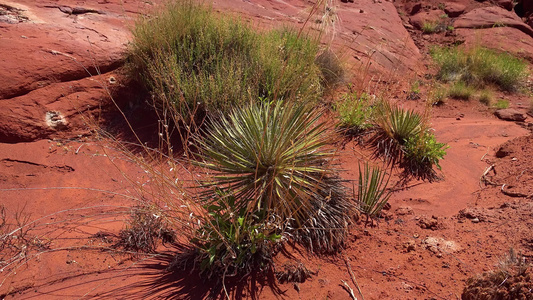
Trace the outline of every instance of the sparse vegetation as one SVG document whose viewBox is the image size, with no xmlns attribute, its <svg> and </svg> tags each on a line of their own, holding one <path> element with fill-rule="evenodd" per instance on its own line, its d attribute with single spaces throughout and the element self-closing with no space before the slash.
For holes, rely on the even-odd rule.
<svg viewBox="0 0 533 300">
<path fill-rule="evenodd" d="M 479 96 L 479 99 L 480 103 L 485 104 L 483 105 L 489 106 L 491 105 L 493 96 L 490 90 L 484 89 L 486 90 L 482 90 Z"/>
<path fill-rule="evenodd" d="M 336 110 L 339 115 L 339 122 L 338 126 L 347 131 L 345 132 L 351 135 L 358 135 L 373 126 L 371 122 L 373 113 L 373 108 L 370 96 L 366 93 L 351 92 L 344 95 L 340 101 L 336 106 Z"/>
<path fill-rule="evenodd" d="M 433 22 L 427 21 L 429 22 L 424 22 L 421 29 L 423 33 L 428 34 L 432 34 L 437 32 L 438 27 L 438 23 L 437 22 Z"/>
<path fill-rule="evenodd" d="M 407 96 L 407 99 L 410 100 L 416 100 L 420 99 L 420 94 L 421 90 L 420 89 L 420 84 L 421 84 L 419 80 L 415 80 L 411 85 L 410 90 Z"/>
<path fill-rule="evenodd" d="M 432 101 L 432 105 L 440 106 L 440 105 L 444 104 L 446 99 L 448 96 L 448 92 L 445 87 L 439 86 L 432 91 L 431 97 Z"/>
<path fill-rule="evenodd" d="M 160 240 L 164 243 L 171 243 L 175 241 L 175 232 L 171 229 L 169 225 L 165 220 L 163 214 L 147 207 L 137 207 L 132 210 L 131 217 L 126 228 L 120 231 L 118 244 L 117 242 L 116 247 L 122 247 L 126 250 L 138 252 L 151 253 L 155 252 L 158 244 L 158 240 Z"/>
<path fill-rule="evenodd" d="M 467 49 L 456 47 L 449 48 L 443 47 L 433 47 L 431 50 L 431 55 L 439 67 L 438 78 L 443 81 L 461 82 L 465 85 L 482 87 L 488 85 L 494 85 L 505 91 L 515 91 L 520 87 L 527 75 L 527 70 L 525 62 L 507 53 L 500 53 L 478 46 Z"/>
<path fill-rule="evenodd" d="M 508 101 L 504 99 L 499 99 L 494 105 L 495 108 L 500 109 L 504 109 L 509 107 L 509 101 Z"/>
<path fill-rule="evenodd" d="M 448 91 L 448 96 L 455 99 L 464 100 L 468 100 L 472 97 L 475 92 L 475 89 L 471 86 L 468 85 L 461 81 L 458 81 L 451 86 Z"/>
</svg>

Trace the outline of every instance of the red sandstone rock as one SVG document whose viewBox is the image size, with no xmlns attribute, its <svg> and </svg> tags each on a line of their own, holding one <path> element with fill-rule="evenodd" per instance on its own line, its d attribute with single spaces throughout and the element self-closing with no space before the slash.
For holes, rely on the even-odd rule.
<svg viewBox="0 0 533 300">
<path fill-rule="evenodd" d="M 514 5 L 512 0 L 493 0 L 494 3 L 501 7 L 506 9 L 510 11 L 512 10 Z"/>
<path fill-rule="evenodd" d="M 461 16 L 455 20 L 454 25 L 455 28 L 481 28 L 504 27 L 510 27 L 515 28 L 533 37 L 533 29 L 527 25 L 513 12 L 511 12 L 499 7 L 481 7 L 473 10 Z"/>
<path fill-rule="evenodd" d="M 458 17 L 459 16 L 465 11 L 466 7 L 466 6 L 460 3 L 450 2 L 449 2 L 445 4 L 445 8 L 444 10 L 447 15 L 452 18 Z"/>
<path fill-rule="evenodd" d="M 522 112 L 515 109 L 507 108 L 509 109 L 501 109 L 496 111 L 495 114 L 498 118 L 509 121 L 523 121 L 527 118 L 526 117 L 525 113 Z"/>
<path fill-rule="evenodd" d="M 439 23 L 444 16 L 445 13 L 441 10 L 432 10 L 425 12 L 421 12 L 415 15 L 410 17 L 410 23 L 415 27 L 418 29 L 422 29 L 424 25 L 424 23 Z"/>
</svg>

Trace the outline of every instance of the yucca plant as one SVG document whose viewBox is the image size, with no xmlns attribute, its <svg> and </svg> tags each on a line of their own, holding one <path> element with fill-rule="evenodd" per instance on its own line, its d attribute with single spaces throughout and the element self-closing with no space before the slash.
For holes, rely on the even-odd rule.
<svg viewBox="0 0 533 300">
<path fill-rule="evenodd" d="M 398 106 L 387 101 L 382 101 L 377 107 L 375 113 L 374 121 L 378 129 L 376 133 L 370 141 L 374 148 L 374 155 L 384 157 L 387 162 L 392 164 L 401 160 L 403 152 L 403 147 L 406 143 L 408 139 L 419 134 L 423 130 L 424 124 L 424 118 L 418 113 L 413 110 L 406 110 Z"/>
<path fill-rule="evenodd" d="M 214 189 L 222 189 L 235 197 L 235 206 L 237 210 L 244 208 L 247 213 L 264 217 L 256 222 L 267 220 L 276 224 L 277 231 L 290 230 L 297 235 L 307 236 L 317 234 L 311 243 L 324 250 L 342 242 L 349 219 L 349 204 L 344 199 L 345 190 L 333 164 L 334 152 L 330 145 L 332 141 L 331 135 L 327 133 L 325 124 L 318 121 L 320 114 L 314 107 L 303 104 L 286 104 L 279 101 L 272 104 L 264 103 L 253 103 L 241 109 L 235 109 L 227 116 L 213 122 L 206 131 L 205 137 L 198 139 L 202 161 L 199 165 L 215 172 L 211 180 L 203 184 L 202 199 L 207 202 L 212 201 Z"/>
<path fill-rule="evenodd" d="M 357 201 L 359 210 L 366 216 L 365 226 L 372 219 L 378 217 L 381 211 L 388 201 L 392 193 L 387 188 L 390 178 L 390 176 L 383 170 L 378 167 L 370 167 L 367 162 L 364 167 L 359 166 L 359 176 Z"/>
</svg>

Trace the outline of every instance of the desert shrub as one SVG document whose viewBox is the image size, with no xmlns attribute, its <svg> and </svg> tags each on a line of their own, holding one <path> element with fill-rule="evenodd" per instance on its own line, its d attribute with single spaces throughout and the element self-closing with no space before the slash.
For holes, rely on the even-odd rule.
<svg viewBox="0 0 533 300">
<path fill-rule="evenodd" d="M 214 188 L 219 189 L 231 194 L 235 199 L 235 210 L 243 209 L 248 213 L 263 217 L 256 222 L 271 222 L 281 232 L 288 230 L 300 241 L 304 243 L 309 236 L 313 237 L 307 245 L 319 250 L 332 250 L 342 243 L 349 218 L 349 204 L 345 199 L 345 189 L 333 164 L 334 152 L 330 146 L 332 136 L 326 132 L 325 124 L 318 122 L 320 114 L 314 107 L 303 104 L 286 104 L 278 101 L 272 105 L 264 103 L 253 103 L 246 107 L 234 110 L 218 121 L 213 122 L 206 131 L 205 137 L 199 140 L 202 161 L 199 165 L 213 172 L 211 180 L 202 185 L 203 191 L 202 196 L 205 202 L 212 201 Z"/>
<path fill-rule="evenodd" d="M 373 107 L 370 101 L 370 96 L 366 93 L 351 92 L 344 95 L 336 106 L 335 108 L 339 115 L 339 122 L 338 127 L 343 128 L 349 135 L 358 135 L 373 126 L 371 125 Z"/>
<path fill-rule="evenodd" d="M 477 85 L 482 86 L 492 84 L 497 86 L 504 91 L 516 91 L 527 77 L 527 64 L 522 60 L 514 57 L 507 53 L 501 53 L 485 48 L 477 46 L 469 49 L 465 49 L 456 47 L 449 48 L 445 47 L 433 47 L 430 52 L 431 55 L 439 67 L 438 78 L 444 81 L 461 81 L 469 85 Z"/>
<path fill-rule="evenodd" d="M 461 299 L 466 300 L 490 300 L 497 299 L 501 300 L 522 299 L 533 299 L 533 276 L 531 273 L 531 266 L 525 263 L 524 257 L 518 255 L 511 249 L 506 257 L 500 261 L 499 265 L 495 270 L 472 277 L 467 280 L 466 285 L 461 295 Z"/>
<path fill-rule="evenodd" d="M 448 98 L 448 93 L 447 89 L 441 86 L 438 86 L 433 90 L 431 95 L 432 105 L 440 106 L 441 105 L 445 103 L 447 96 Z"/>
<path fill-rule="evenodd" d="M 498 100 L 495 104 L 494 102 L 494 107 L 498 109 L 505 109 L 509 107 L 509 101 L 508 101 L 504 99 L 502 99 Z"/>
<path fill-rule="evenodd" d="M 448 91 L 448 96 L 455 99 L 464 100 L 469 100 L 473 95 L 475 91 L 473 87 L 468 85 L 461 81 L 458 81 L 451 86 Z"/>
<path fill-rule="evenodd" d="M 345 71 L 342 65 L 341 61 L 333 51 L 327 49 L 321 53 L 317 56 L 315 61 L 317 65 L 320 69 L 322 74 L 321 79 L 322 84 L 326 89 L 330 90 L 336 87 L 340 84 L 345 81 Z"/>
<path fill-rule="evenodd" d="M 377 167 L 371 168 L 367 162 L 362 170 L 360 165 L 359 167 L 358 186 L 358 192 L 357 196 L 358 208 L 366 217 L 366 224 L 371 219 L 378 217 L 382 209 L 387 203 L 391 195 L 387 188 L 390 178 L 385 171 Z"/>
<path fill-rule="evenodd" d="M 437 22 L 424 22 L 421 29 L 423 33 L 430 34 L 436 33 L 437 32 L 438 24 Z"/>
<path fill-rule="evenodd" d="M 384 157 L 387 162 L 394 163 L 401 160 L 403 153 L 403 147 L 408 139 L 413 136 L 417 136 L 422 130 L 424 121 L 421 115 L 412 110 L 405 110 L 396 105 L 392 104 L 387 101 L 383 101 L 377 105 L 375 113 L 374 122 L 377 129 L 376 134 L 372 137 L 370 141 L 374 149 L 374 155 L 378 157 Z"/>
<path fill-rule="evenodd" d="M 159 105 L 168 104 L 176 110 L 177 114 L 186 118 L 203 111 L 211 114 L 217 111 L 228 111 L 232 108 L 262 99 L 268 102 L 274 99 L 304 99 L 311 102 L 320 98 L 323 91 L 323 83 L 329 84 L 340 76 L 341 68 L 336 65 L 337 61 L 328 54 L 318 55 L 318 63 L 314 62 L 319 50 L 318 39 L 294 30 L 287 28 L 258 33 L 245 23 L 237 19 L 216 14 L 208 7 L 189 0 L 177 0 L 171 2 L 150 18 L 145 18 L 138 21 L 134 29 L 129 55 L 131 73 L 140 75 L 141 80 L 152 93 Z"/>
<path fill-rule="evenodd" d="M 434 135 L 430 132 L 429 128 L 417 135 L 411 136 L 405 144 L 403 161 L 400 163 L 404 170 L 404 176 L 407 178 L 413 177 L 422 180 L 427 180 L 430 182 L 437 180 L 439 178 L 434 168 L 441 169 L 439 162 L 444 156 L 448 147 L 445 143 L 438 143 Z"/>
<path fill-rule="evenodd" d="M 265 222 L 260 221 L 263 217 L 246 211 L 245 206 L 237 210 L 235 197 L 222 191 L 216 191 L 216 202 L 209 203 L 205 207 L 209 217 L 203 227 L 199 229 L 196 237 L 190 241 L 196 247 L 198 254 L 195 260 L 199 266 L 200 272 L 210 279 L 215 278 L 219 279 L 224 277 L 244 276 L 254 272 L 264 273 L 272 270 L 274 254 L 281 240 L 281 236 Z"/>
<path fill-rule="evenodd" d="M 171 243 L 175 241 L 176 234 L 170 227 L 170 225 L 166 222 L 162 213 L 148 207 L 137 207 L 132 210 L 131 216 L 125 229 L 121 230 L 119 234 L 119 240 L 115 246 L 122 247 L 127 250 L 149 253 L 155 252 L 158 244 L 158 240 L 160 240 L 164 243 Z"/>
<path fill-rule="evenodd" d="M 479 96 L 479 101 L 483 104 L 487 106 L 490 106 L 492 102 L 492 93 L 488 90 L 482 90 Z"/>
</svg>

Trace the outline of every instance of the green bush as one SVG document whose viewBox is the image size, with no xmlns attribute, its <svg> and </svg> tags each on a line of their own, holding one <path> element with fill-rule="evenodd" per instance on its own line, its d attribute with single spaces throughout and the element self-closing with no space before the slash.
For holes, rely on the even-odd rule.
<svg viewBox="0 0 533 300">
<path fill-rule="evenodd" d="M 169 105 L 175 109 L 178 115 L 186 119 L 202 111 L 212 114 L 219 111 L 225 112 L 233 108 L 262 99 L 268 102 L 277 99 L 305 100 L 311 103 L 321 97 L 325 78 L 335 77 L 325 70 L 321 70 L 315 60 L 319 52 L 319 41 L 305 34 L 287 28 L 258 33 L 245 23 L 234 18 L 216 14 L 209 8 L 189 0 L 176 0 L 157 11 L 155 15 L 138 21 L 133 31 L 133 39 L 129 52 L 131 74 L 139 75 L 141 80 L 152 93 L 160 106 Z M 321 64 L 331 68 L 334 62 Z M 333 73 L 338 74 L 337 68 Z"/>
<path fill-rule="evenodd" d="M 505 91 L 516 91 L 527 77 L 527 64 L 522 60 L 514 57 L 507 53 L 500 53 L 479 46 L 468 49 L 454 47 L 450 48 L 444 47 L 433 47 L 430 52 L 431 55 L 439 67 L 438 78 L 444 81 L 461 81 L 469 85 L 476 85 L 483 86 L 491 84 L 495 85 Z"/>
<path fill-rule="evenodd" d="M 494 105 L 495 108 L 500 109 L 505 109 L 509 107 L 509 101 L 508 101 L 504 99 L 501 99 L 497 101 Z"/>
<path fill-rule="evenodd" d="M 360 94 L 356 92 L 352 92 L 344 95 L 340 101 L 335 107 L 339 115 L 339 122 L 338 127 L 345 129 L 348 134 L 354 135 L 358 135 L 360 134 L 372 126 L 371 122 L 373 110 L 372 102 L 370 104 L 370 96 L 364 92 Z"/>
<path fill-rule="evenodd" d="M 475 89 L 471 86 L 468 85 L 461 81 L 458 81 L 451 86 L 448 91 L 448 96 L 455 99 L 464 100 L 468 100 L 472 97 L 475 92 Z"/>
<path fill-rule="evenodd" d="M 413 177 L 422 180 L 427 180 L 430 182 L 437 180 L 439 178 L 434 168 L 435 166 L 439 171 L 441 168 L 439 162 L 446 154 L 445 150 L 449 147 L 444 143 L 438 143 L 434 135 L 427 129 L 419 135 L 411 136 L 405 144 L 404 151 L 404 157 L 401 165 L 404 169 L 404 176 L 408 178 Z"/>
<path fill-rule="evenodd" d="M 448 98 L 448 93 L 447 89 L 441 86 L 437 86 L 432 92 L 431 97 L 432 101 L 432 105 L 437 105 L 437 106 L 441 105 L 445 103 L 447 96 Z"/>
<path fill-rule="evenodd" d="M 206 131 L 205 137 L 199 140 L 202 161 L 199 165 L 212 171 L 212 180 L 203 185 L 203 199 L 208 202 L 213 200 L 213 188 L 220 189 L 235 196 L 235 209 L 243 209 L 248 213 L 264 216 L 261 221 L 269 220 L 282 232 L 292 227 L 292 233 L 301 241 L 318 250 L 333 250 L 341 244 L 346 234 L 346 224 L 350 218 L 349 212 L 350 206 L 345 197 L 345 189 L 332 162 L 335 153 L 330 146 L 333 137 L 327 133 L 325 124 L 318 122 L 320 114 L 313 106 L 302 104 L 286 104 L 278 102 L 271 105 L 264 103 L 253 103 L 245 107 L 231 111 L 227 116 L 213 122 Z"/>
<path fill-rule="evenodd" d="M 203 227 L 198 230 L 197 236 L 191 241 L 198 251 L 198 255 L 195 259 L 199 266 L 200 272 L 210 279 L 214 278 L 219 279 L 223 277 L 243 276 L 249 274 L 253 271 L 264 273 L 272 270 L 273 264 L 273 253 L 281 241 L 281 235 L 275 233 L 273 229 L 268 227 L 265 222 L 257 222 L 261 217 L 249 213 L 243 208 L 237 209 L 234 196 L 217 190 L 214 201 L 204 207 L 209 217 Z"/>
</svg>

